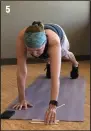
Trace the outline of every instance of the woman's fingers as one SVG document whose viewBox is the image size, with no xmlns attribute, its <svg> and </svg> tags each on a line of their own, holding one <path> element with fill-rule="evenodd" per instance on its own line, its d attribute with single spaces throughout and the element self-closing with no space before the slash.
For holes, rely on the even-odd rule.
<svg viewBox="0 0 91 131">
<path fill-rule="evenodd" d="M 13 107 L 13 109 L 17 109 L 17 106 L 19 106 L 19 103 L 17 104 Z"/>
<path fill-rule="evenodd" d="M 52 112 L 51 119 L 50 120 L 50 124 L 54 124 L 55 122 L 55 117 L 56 119 L 55 115 L 56 116 L 54 112 Z"/>
<path fill-rule="evenodd" d="M 21 110 L 22 108 L 27 109 L 29 107 L 33 107 L 33 105 L 26 101 L 22 101 L 22 102 L 15 104 L 12 108 L 17 110 Z"/>
<path fill-rule="evenodd" d="M 25 110 L 27 109 L 27 103 L 24 104 Z"/>
<path fill-rule="evenodd" d="M 54 119 L 53 123 L 56 123 L 56 112 L 54 115 Z"/>
<path fill-rule="evenodd" d="M 52 109 L 48 109 L 50 110 L 47 110 L 45 116 L 45 121 L 44 119 L 45 123 L 46 124 L 54 124 L 56 121 L 56 110 Z"/>
<path fill-rule="evenodd" d="M 16 110 L 19 110 L 20 105 L 18 104 L 16 108 Z"/>
<path fill-rule="evenodd" d="M 26 105 L 29 107 L 33 107 L 33 105 L 29 103 Z"/>
<path fill-rule="evenodd" d="M 14 110 L 16 108 L 18 104 L 17 104 L 12 107 Z"/>
<path fill-rule="evenodd" d="M 52 113 L 50 110 L 47 116 L 47 124 L 50 124 L 51 117 Z"/>
<path fill-rule="evenodd" d="M 47 124 L 47 119 L 49 112 L 49 110 L 47 110 L 45 114 L 45 118 L 44 122 L 45 120 L 45 124 Z"/>
<path fill-rule="evenodd" d="M 22 105 L 20 105 L 19 110 L 23 109 L 22 108 Z"/>
</svg>

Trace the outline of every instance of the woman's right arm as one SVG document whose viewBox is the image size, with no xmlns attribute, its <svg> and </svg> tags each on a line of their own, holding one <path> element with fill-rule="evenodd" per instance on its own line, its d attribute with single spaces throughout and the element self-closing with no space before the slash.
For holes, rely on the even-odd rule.
<svg viewBox="0 0 91 131">
<path fill-rule="evenodd" d="M 24 39 L 23 35 L 24 37 L 24 33 L 26 29 L 25 27 L 18 35 L 16 43 L 16 51 L 17 65 L 17 70 L 16 74 L 17 76 L 17 80 L 18 94 L 19 102 L 15 104 L 12 108 L 15 109 L 21 110 L 23 108 L 28 109 L 26 108 L 31 107 L 34 105 L 30 104 L 30 102 L 26 101 L 25 94 L 26 76 L 27 78 L 27 66 L 26 62 L 27 58 L 27 50 L 25 46 Z"/>
<path fill-rule="evenodd" d="M 23 37 L 22 33 L 20 33 L 17 38 L 16 47 L 16 51 L 17 65 L 17 75 L 16 73 L 17 77 L 17 82 L 18 90 L 19 102 L 14 105 L 13 108 L 13 109 L 20 110 L 23 108 L 28 109 L 26 108 L 31 107 L 34 105 L 30 104 L 27 100 L 26 102 L 25 93 L 25 87 L 26 83 L 27 71 L 27 66 L 26 62 L 27 56 L 27 51 L 25 47 L 23 38 L 22 35 Z"/>
<path fill-rule="evenodd" d="M 24 100 L 25 100 L 25 87 L 26 83 L 27 71 L 27 66 L 26 62 L 27 56 L 27 51 L 24 44 L 23 38 L 21 34 L 22 33 L 20 33 L 17 38 L 16 47 L 16 51 L 17 65 L 17 75 L 16 73 L 17 77 L 17 83 L 19 96 L 19 100 L 20 102 Z"/>
</svg>

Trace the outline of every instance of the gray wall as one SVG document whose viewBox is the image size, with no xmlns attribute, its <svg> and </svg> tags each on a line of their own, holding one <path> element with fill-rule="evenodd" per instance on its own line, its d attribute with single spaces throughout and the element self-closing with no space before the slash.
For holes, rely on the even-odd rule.
<svg viewBox="0 0 91 131">
<path fill-rule="evenodd" d="M 20 30 L 29 25 L 35 20 L 40 20 L 44 22 L 45 23 L 49 23 L 49 22 L 58 24 L 63 27 L 67 35 L 70 42 L 70 50 L 76 55 L 88 55 L 90 51 L 89 50 L 89 8 L 90 6 L 89 1 L 20 1 L 3 1 L 1 4 L 1 58 L 16 58 L 16 49 L 15 51 L 16 41 L 17 35 Z M 10 5 L 11 12 L 8 15 L 5 10 L 6 6 L 6 5 Z"/>
</svg>

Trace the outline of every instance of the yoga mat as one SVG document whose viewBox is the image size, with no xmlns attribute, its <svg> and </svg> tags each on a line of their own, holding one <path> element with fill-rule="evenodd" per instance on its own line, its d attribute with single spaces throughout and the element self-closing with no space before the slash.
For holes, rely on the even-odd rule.
<svg viewBox="0 0 91 131">
<path fill-rule="evenodd" d="M 84 107 L 85 89 L 85 81 L 83 77 L 79 77 L 78 79 L 71 79 L 68 77 L 60 77 L 60 87 L 58 100 L 59 104 L 59 106 L 63 104 L 66 104 L 57 110 L 56 118 L 57 120 L 68 121 L 84 121 Z M 18 111 L 20 110 L 15 110 L 15 114 L 8 119 L 27 119 L 25 120 L 37 119 L 44 120 L 44 116 L 45 112 L 48 107 L 48 106 L 50 99 L 50 93 L 51 83 L 51 79 L 48 79 L 44 76 L 46 75 L 40 75 L 30 86 L 26 88 L 26 99 L 33 104 L 33 107 L 26 109 L 28 110 L 24 110 Z M 14 109 L 11 109 L 11 106 L 15 103 L 17 102 L 18 98 L 15 99 L 12 103 L 7 109 L 7 110 L 12 111 L 14 111 Z"/>
</svg>

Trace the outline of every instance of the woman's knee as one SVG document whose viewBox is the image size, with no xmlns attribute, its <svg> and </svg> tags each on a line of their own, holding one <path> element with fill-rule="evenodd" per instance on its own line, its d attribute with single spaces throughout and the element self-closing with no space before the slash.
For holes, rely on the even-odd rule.
<svg viewBox="0 0 91 131">
<path fill-rule="evenodd" d="M 74 54 L 72 52 L 68 52 L 69 59 L 70 59 L 74 58 Z"/>
<path fill-rule="evenodd" d="M 65 56 L 61 57 L 65 60 L 70 60 L 70 57 L 71 59 L 74 55 L 72 52 L 68 51 Z"/>
</svg>

